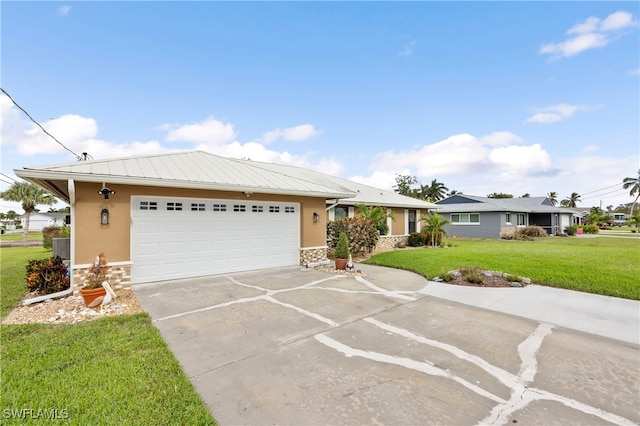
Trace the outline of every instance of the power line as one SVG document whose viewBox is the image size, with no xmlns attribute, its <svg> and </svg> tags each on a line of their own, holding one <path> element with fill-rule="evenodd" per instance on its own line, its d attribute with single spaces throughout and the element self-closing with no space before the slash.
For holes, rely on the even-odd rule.
<svg viewBox="0 0 640 426">
<path fill-rule="evenodd" d="M 1 175 L 10 180 L 14 182 L 18 182 L 18 181 L 10 176 L 9 176 L 4 173 L 0 172 L 0 176 Z"/>
<path fill-rule="evenodd" d="M 593 196 L 584 198 L 582 198 L 582 200 L 586 200 L 595 198 L 599 198 L 605 195 L 615 193 L 620 191 L 624 191 L 623 189 L 620 189 L 616 190 Z"/>
<path fill-rule="evenodd" d="M 599 189 L 587 192 L 582 194 L 582 195 L 586 195 L 592 193 L 597 192 L 608 189 L 618 186 L 619 186 L 623 185 L 620 183 L 618 184 L 611 185 L 600 189 Z"/>
<path fill-rule="evenodd" d="M 2 88 L 0 86 L 0 91 L 6 95 L 13 103 L 16 107 L 26 114 L 29 119 L 41 129 L 44 133 L 50 137 L 61 146 L 66 150 L 72 154 L 79 160 L 82 158 L 80 156 L 68 148 L 62 143 L 58 140 L 52 135 L 38 122 L 23 108 Z"/>
</svg>

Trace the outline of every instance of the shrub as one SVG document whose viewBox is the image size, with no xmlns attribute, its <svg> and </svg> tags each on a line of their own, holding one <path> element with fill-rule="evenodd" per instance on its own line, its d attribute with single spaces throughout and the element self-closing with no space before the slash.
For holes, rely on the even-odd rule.
<svg viewBox="0 0 640 426">
<path fill-rule="evenodd" d="M 409 235 L 407 242 L 407 245 L 415 247 L 423 246 L 425 243 L 425 236 L 417 232 L 414 232 Z"/>
<path fill-rule="evenodd" d="M 578 226 L 577 224 L 573 224 L 573 225 L 566 227 L 564 230 L 565 233 L 570 236 L 575 236 L 577 233 Z"/>
<path fill-rule="evenodd" d="M 349 242 L 346 233 L 341 232 L 339 236 L 339 240 L 334 250 L 334 257 L 337 259 L 347 259 L 350 253 L 349 246 Z"/>
<path fill-rule="evenodd" d="M 534 225 L 530 225 L 522 228 L 518 228 L 516 232 L 516 239 L 525 239 L 525 237 L 529 238 L 546 237 L 548 236 L 547 232 L 542 228 Z"/>
<path fill-rule="evenodd" d="M 481 274 L 475 273 L 470 273 L 472 274 L 465 275 L 465 278 L 468 282 L 477 284 L 481 284 L 484 282 L 484 278 Z"/>
<path fill-rule="evenodd" d="M 521 281 L 521 277 L 520 276 L 512 275 L 506 275 L 505 279 L 506 278 L 509 282 L 519 282 Z"/>
<path fill-rule="evenodd" d="M 371 252 L 376 245 L 380 236 L 379 232 L 374 223 L 371 219 L 360 217 L 352 217 L 334 221 L 328 223 L 327 228 L 327 236 L 329 248 L 334 250 L 338 243 L 341 231 L 345 233 L 349 242 L 349 248 L 351 253 L 363 254 L 367 251 Z"/>
<path fill-rule="evenodd" d="M 586 234 L 595 234 L 599 232 L 599 228 L 597 224 L 585 224 L 583 227 L 583 232 Z"/>
<path fill-rule="evenodd" d="M 104 253 L 100 253 L 97 257 L 93 265 L 89 269 L 85 278 L 84 289 L 93 289 L 100 288 L 103 282 L 107 281 L 108 267 L 107 261 Z"/>
<path fill-rule="evenodd" d="M 43 237 L 43 247 L 47 249 L 52 249 L 53 243 L 53 238 L 68 237 L 70 234 L 69 227 L 65 226 L 60 227 L 58 226 L 49 226 L 42 229 Z"/>
<path fill-rule="evenodd" d="M 449 282 L 453 281 L 455 277 L 452 273 L 448 272 L 446 273 L 441 275 L 441 279 L 442 278 L 444 282 Z"/>
<path fill-rule="evenodd" d="M 501 239 L 512 240 L 516 238 L 516 228 L 512 227 L 508 227 L 510 228 L 502 228 L 500 231 L 500 237 Z"/>
<path fill-rule="evenodd" d="M 70 280 L 68 274 L 67 267 L 59 256 L 55 256 L 47 259 L 35 260 L 29 261 L 26 267 L 26 276 L 27 286 L 30 291 L 36 291 L 41 294 L 48 294 L 58 292 L 70 288 Z"/>
</svg>

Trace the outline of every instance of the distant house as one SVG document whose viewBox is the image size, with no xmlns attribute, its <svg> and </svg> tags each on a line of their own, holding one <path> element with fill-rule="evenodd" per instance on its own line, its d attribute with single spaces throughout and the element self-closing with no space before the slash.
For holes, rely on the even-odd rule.
<svg viewBox="0 0 640 426">
<path fill-rule="evenodd" d="M 573 211 L 570 209 L 553 206 L 547 197 L 512 198 L 499 199 L 460 194 L 456 194 L 437 202 L 440 214 L 451 222 L 445 228 L 450 237 L 454 236 L 470 238 L 499 238 L 501 228 L 520 227 L 536 225 L 546 230 L 548 234 L 555 235 L 563 232 L 565 228 L 573 224 Z"/>
<path fill-rule="evenodd" d="M 51 213 L 33 212 L 30 214 L 29 229 L 31 231 L 40 231 L 44 228 L 50 226 L 61 226 L 64 224 L 66 213 Z M 26 215 L 22 214 L 24 215 L 18 216 L 21 225 L 24 229 L 26 222 Z"/>
</svg>

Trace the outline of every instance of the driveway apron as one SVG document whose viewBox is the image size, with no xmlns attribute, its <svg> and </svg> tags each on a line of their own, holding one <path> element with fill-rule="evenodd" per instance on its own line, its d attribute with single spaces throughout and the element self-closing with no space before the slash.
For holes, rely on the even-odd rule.
<svg viewBox="0 0 640 426">
<path fill-rule="evenodd" d="M 639 346 L 425 295 L 423 291 L 429 282 L 413 273 L 363 265 L 361 276 L 345 276 L 292 267 L 140 285 L 134 286 L 134 292 L 220 424 L 296 424 L 305 425 L 334 424 L 481 424 L 534 423 L 639 424 Z"/>
</svg>

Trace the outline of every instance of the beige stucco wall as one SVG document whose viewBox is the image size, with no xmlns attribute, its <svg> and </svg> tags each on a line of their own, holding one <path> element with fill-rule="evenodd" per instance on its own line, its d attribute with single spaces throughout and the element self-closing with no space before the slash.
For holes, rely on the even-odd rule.
<svg viewBox="0 0 640 426">
<path fill-rule="evenodd" d="M 392 223 L 391 230 L 391 235 L 406 235 L 405 224 L 405 208 L 391 208 L 394 215 L 395 219 Z"/>
<path fill-rule="evenodd" d="M 252 194 L 248 199 L 244 193 L 222 191 L 119 185 L 106 183 L 109 188 L 117 192 L 106 201 L 98 192 L 101 188 L 101 184 L 76 182 L 76 199 L 73 212 L 75 255 L 74 264 L 92 263 L 98 253 L 105 252 L 108 262 L 130 261 L 130 228 L 131 196 L 142 195 L 213 199 L 272 201 L 295 202 L 300 204 L 300 224 L 301 248 L 326 246 L 326 231 L 325 198 L 319 198 L 264 194 Z M 109 209 L 109 225 L 100 225 L 100 213 L 103 208 Z M 319 223 L 313 223 L 313 212 L 319 213 Z"/>
</svg>

